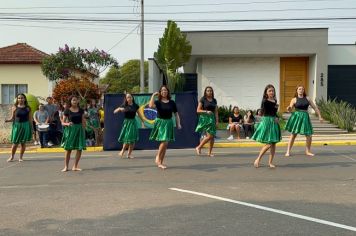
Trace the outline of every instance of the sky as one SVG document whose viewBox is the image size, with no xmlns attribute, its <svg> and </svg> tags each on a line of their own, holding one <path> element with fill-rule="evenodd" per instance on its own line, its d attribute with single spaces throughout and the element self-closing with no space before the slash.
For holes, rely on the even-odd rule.
<svg viewBox="0 0 356 236">
<path fill-rule="evenodd" d="M 127 60 L 140 58 L 140 0 L 103 0 L 99 1 L 87 0 L 63 0 L 59 1 L 39 0 L 1 0 L 0 11 L 0 47 L 7 46 L 18 43 L 26 43 L 49 54 L 58 52 L 58 48 L 66 45 L 90 49 L 96 48 L 107 51 L 118 60 L 121 65 Z M 144 0 L 145 22 L 144 26 L 145 36 L 145 58 L 152 58 L 158 46 L 168 19 L 175 20 L 182 31 L 237 30 L 300 28 L 329 28 L 329 44 L 355 44 L 356 40 L 356 0 L 219 0 L 182 0 L 178 1 L 158 0 Z M 305 19 L 301 20 L 278 21 L 279 19 Z M 311 18 L 322 18 L 328 20 L 304 20 Z M 206 22 L 210 20 L 224 21 L 222 22 Z M 261 20 L 249 22 L 240 20 Z M 334 19 L 349 17 L 354 19 Z M 264 21 L 268 19 L 275 19 L 272 21 Z"/>
</svg>

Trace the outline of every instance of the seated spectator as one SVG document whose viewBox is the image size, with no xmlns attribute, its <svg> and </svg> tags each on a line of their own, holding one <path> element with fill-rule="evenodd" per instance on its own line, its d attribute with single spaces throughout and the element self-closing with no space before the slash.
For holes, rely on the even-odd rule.
<svg viewBox="0 0 356 236">
<path fill-rule="evenodd" d="M 262 109 L 258 109 L 256 113 L 255 119 L 254 130 L 256 130 L 258 126 L 258 125 L 261 121 L 262 117 Z"/>
<path fill-rule="evenodd" d="M 241 115 L 240 114 L 239 108 L 236 105 L 233 109 L 233 113 L 229 118 L 229 123 L 228 128 L 230 132 L 230 136 L 226 139 L 231 140 L 233 140 L 233 135 L 234 129 L 237 133 L 237 139 L 240 139 L 240 131 L 243 123 L 243 119 Z"/>
<path fill-rule="evenodd" d="M 245 116 L 244 117 L 244 122 L 243 126 L 246 139 L 248 139 L 252 136 L 254 132 L 254 128 L 255 118 L 254 118 L 252 110 L 248 110 Z"/>
</svg>

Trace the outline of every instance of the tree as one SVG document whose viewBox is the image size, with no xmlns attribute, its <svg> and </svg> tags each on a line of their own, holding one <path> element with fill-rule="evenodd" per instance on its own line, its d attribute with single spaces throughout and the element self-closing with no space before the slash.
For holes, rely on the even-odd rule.
<svg viewBox="0 0 356 236">
<path fill-rule="evenodd" d="M 116 60 L 103 50 L 95 49 L 91 51 L 84 49 L 72 47 L 71 49 L 66 43 L 64 48 L 59 48 L 58 52 L 47 57 L 45 57 L 42 63 L 42 73 L 51 81 L 55 81 L 57 84 L 55 88 L 56 92 L 55 93 L 58 98 L 64 97 L 70 94 L 77 94 L 84 102 L 89 98 L 97 98 L 96 94 L 92 91 L 94 87 L 93 80 L 98 77 L 101 72 L 105 70 L 109 66 L 117 66 L 118 64 Z M 67 83 L 63 82 L 63 80 L 71 80 Z M 60 89 L 56 87 L 61 86 Z M 64 94 L 61 94 L 62 90 Z"/>
<path fill-rule="evenodd" d="M 51 81 L 57 81 L 61 79 L 66 79 L 76 77 L 80 76 L 80 72 L 84 73 L 86 72 L 90 72 L 94 75 L 93 77 L 95 78 L 109 66 L 117 66 L 118 64 L 116 60 L 103 50 L 95 49 L 91 51 L 87 50 L 88 49 L 74 48 L 75 47 L 70 48 L 66 43 L 64 48 L 59 48 L 59 50 L 56 54 L 52 54 L 44 59 L 42 63 L 42 71 L 45 76 Z"/>
<path fill-rule="evenodd" d="M 78 81 L 78 79 L 76 78 L 69 78 L 71 79 L 63 80 L 59 81 L 55 87 L 53 91 L 53 98 L 59 101 L 63 101 L 68 100 L 70 96 L 75 95 L 81 98 L 82 101 L 86 101 L 89 99 L 98 99 L 100 96 L 98 88 L 98 86 L 92 82 L 87 78 L 82 79 Z"/>
<path fill-rule="evenodd" d="M 175 89 L 182 88 L 182 78 L 178 72 L 178 68 L 182 67 L 190 58 L 191 54 L 192 47 L 190 43 L 186 38 L 185 34 L 181 33 L 180 29 L 174 21 L 168 21 L 163 37 L 159 39 L 159 44 L 157 52 L 154 53 L 154 56 L 157 61 L 159 65 L 166 73 L 168 77 L 168 85 L 173 92 Z"/>
<path fill-rule="evenodd" d="M 121 93 L 125 92 L 136 93 L 140 91 L 136 89 L 140 82 L 140 61 L 136 59 L 133 59 L 126 62 L 119 68 L 115 68 L 111 67 L 109 71 L 104 78 L 100 80 L 100 84 L 109 84 L 108 92 L 115 93 Z M 145 72 L 145 83 L 147 86 L 148 80 L 148 63 L 146 60 L 144 64 Z"/>
<path fill-rule="evenodd" d="M 168 69 L 174 72 L 177 72 L 177 69 L 183 66 L 190 58 L 192 47 L 187 39 L 185 34 L 181 33 L 180 29 L 174 21 L 168 20 L 166 28 L 162 38 L 159 39 L 159 44 L 157 52 L 153 55 L 163 69 Z"/>
</svg>

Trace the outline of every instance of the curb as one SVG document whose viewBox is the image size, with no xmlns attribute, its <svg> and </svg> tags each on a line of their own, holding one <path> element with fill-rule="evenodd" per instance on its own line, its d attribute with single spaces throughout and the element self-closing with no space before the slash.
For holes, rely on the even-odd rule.
<svg viewBox="0 0 356 236">
<path fill-rule="evenodd" d="M 356 145 L 356 140 L 352 140 L 334 141 L 330 141 L 324 140 L 326 141 L 314 141 L 312 142 L 312 146 L 328 146 L 326 145 L 333 146 L 343 146 Z M 215 142 L 214 147 L 221 148 L 227 148 L 246 147 L 260 147 L 264 146 L 264 144 L 255 142 L 254 143 L 250 142 L 252 143 L 216 143 Z M 305 146 L 305 141 L 296 141 L 293 146 Z M 288 146 L 288 142 L 279 142 L 276 146 L 283 147 Z M 204 147 L 208 147 L 207 143 Z"/>
<path fill-rule="evenodd" d="M 235 142 L 237 143 L 216 143 L 215 142 L 214 147 L 219 148 L 235 148 L 242 147 L 240 148 L 251 147 L 261 147 L 265 145 L 257 142 L 241 143 Z M 346 146 L 355 145 L 356 147 L 356 140 L 345 140 L 341 141 L 314 141 L 312 142 L 312 146 Z M 26 151 L 26 153 L 63 153 L 66 151 L 62 148 L 36 148 Z M 99 147 L 89 147 L 84 151 L 87 152 L 100 152 L 104 151 L 102 146 L 97 146 Z M 296 141 L 293 146 L 305 146 L 305 141 Z M 284 147 L 288 145 L 288 142 L 282 141 L 284 142 L 280 142 L 276 145 L 279 147 Z M 0 151 L 0 154 L 7 154 L 11 153 L 10 148 L 6 150 Z M 207 143 L 204 147 L 208 147 Z"/>
<path fill-rule="evenodd" d="M 63 153 L 66 151 L 62 148 L 34 148 L 27 151 L 25 152 L 28 153 Z M 99 152 L 103 151 L 103 147 L 101 146 L 97 146 L 99 147 L 87 147 L 85 151 L 84 149 L 85 152 Z M 12 148 L 8 148 L 8 151 L 0 151 L 0 154 L 9 154 L 11 153 L 10 149 Z M 19 147 L 17 151 L 18 153 L 19 151 Z M 75 151 L 74 149 L 73 151 Z"/>
</svg>

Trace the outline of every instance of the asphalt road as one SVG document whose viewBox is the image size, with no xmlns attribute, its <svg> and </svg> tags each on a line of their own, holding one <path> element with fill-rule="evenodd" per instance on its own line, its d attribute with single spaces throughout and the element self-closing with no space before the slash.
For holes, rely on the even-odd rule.
<svg viewBox="0 0 356 236">
<path fill-rule="evenodd" d="M 169 168 L 163 171 L 154 166 L 155 151 L 134 151 L 136 159 L 119 159 L 116 152 L 85 152 L 80 165 L 82 172 L 60 173 L 63 166 L 63 153 L 26 154 L 24 163 L 6 163 L 9 154 L 0 154 L 0 235 L 172 235 L 349 235 L 356 235 L 356 204 L 356 148 L 352 146 L 326 146 L 313 148 L 317 156 L 312 158 L 303 155 L 303 148 L 295 147 L 293 156 L 289 158 L 283 157 L 284 148 L 279 148 L 275 159 L 276 169 L 266 168 L 267 156 L 262 161 L 262 167 L 255 169 L 252 164 L 258 152 L 258 148 L 234 148 L 216 149 L 216 157 L 197 157 L 191 149 L 167 151 L 167 164 Z"/>
</svg>

